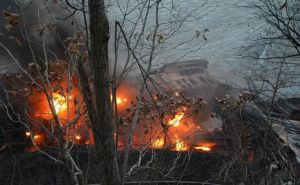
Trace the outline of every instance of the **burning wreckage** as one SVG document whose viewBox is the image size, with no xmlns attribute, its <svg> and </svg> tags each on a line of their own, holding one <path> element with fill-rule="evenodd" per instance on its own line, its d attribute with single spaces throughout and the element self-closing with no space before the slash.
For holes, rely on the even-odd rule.
<svg viewBox="0 0 300 185">
<path fill-rule="evenodd" d="M 141 159 L 143 156 L 145 161 L 152 161 L 148 151 L 157 151 L 160 159 L 164 161 L 176 156 L 178 167 L 170 166 L 172 174 L 164 175 L 157 175 L 157 179 L 170 180 L 180 176 L 180 180 L 210 180 L 214 182 L 226 182 L 230 184 L 235 184 L 242 182 L 260 183 L 263 178 L 276 179 L 286 183 L 297 176 L 297 166 L 295 154 L 273 130 L 267 126 L 263 113 L 252 101 L 256 97 L 248 92 L 243 92 L 239 89 L 219 82 L 207 72 L 208 60 L 193 60 L 168 64 L 154 71 L 149 75 L 156 88 L 147 89 L 150 93 L 142 99 L 141 107 L 137 107 L 138 90 L 135 86 L 142 82 L 139 80 L 123 82 L 118 89 L 116 95 L 116 100 L 118 116 L 118 126 L 114 136 L 118 149 L 122 152 L 125 146 L 135 110 L 140 109 L 139 123 L 133 135 L 132 144 L 132 158 Z M 0 154 L 7 152 L 35 153 L 38 148 L 46 149 L 58 145 L 55 136 L 56 130 L 49 104 L 45 95 L 38 87 L 26 80 L 25 76 L 21 74 L 3 74 L 1 78 L 1 96 L 2 100 L 1 109 L 1 138 Z M 71 142 L 77 147 L 93 145 L 93 138 L 85 106 L 82 99 L 78 80 L 75 74 L 68 82 L 62 70 L 65 64 L 61 61 L 54 61 L 48 68 L 53 79 L 49 85 L 53 92 L 52 97 L 54 108 L 67 131 L 64 134 L 64 140 Z M 149 168 L 142 168 L 141 161 L 138 165 L 133 162 L 139 160 L 133 160 L 130 172 L 129 180 L 149 180 L 150 177 L 143 177 L 145 173 L 149 173 Z M 29 65 L 28 72 L 34 76 L 34 66 Z M 166 166 L 161 161 L 156 163 L 158 169 Z M 183 163 L 187 163 L 186 167 L 182 167 Z M 190 153 L 194 153 L 192 159 Z M 184 158 L 181 154 L 186 154 Z M 10 164 L 6 163 L 2 167 Z M 151 173 L 156 174 L 153 170 Z"/>
<path fill-rule="evenodd" d="M 187 61 L 186 71 L 198 65 L 198 70 L 195 75 L 203 73 L 199 78 L 199 85 L 191 76 L 187 79 L 185 74 L 180 74 L 175 77 L 177 81 L 182 81 L 181 87 L 172 84 L 172 75 L 168 79 L 163 77 L 169 73 L 164 71 L 169 66 L 164 66 L 159 72 L 155 71 L 150 75 L 155 81 L 160 89 L 152 97 L 148 97 L 143 98 L 139 126 L 133 140 L 133 145 L 137 147 L 142 146 L 149 148 L 168 148 L 175 151 L 198 150 L 211 151 L 218 143 L 202 143 L 200 138 L 216 131 L 221 131 L 221 121 L 216 117 L 211 116 L 211 111 L 205 99 L 209 97 L 202 96 L 199 92 L 209 91 L 209 88 L 219 93 L 221 86 L 205 72 L 208 62 L 204 61 Z M 2 91 L 3 100 L 13 105 L 14 109 L 23 110 L 21 117 L 26 117 L 26 123 L 22 121 L 24 125 L 28 125 L 22 133 L 24 140 L 32 138 L 35 145 L 42 147 L 55 144 L 55 140 L 47 132 L 52 131 L 54 136 L 55 128 L 53 125 L 53 116 L 46 95 L 37 87 L 26 81 L 25 75 L 19 74 L 6 74 L 1 77 L 3 87 L 8 90 Z M 56 61 L 50 65 L 50 73 L 59 78 L 52 81 L 51 88 L 53 91 L 52 97 L 55 110 L 62 120 L 62 124 L 66 124 L 68 120 L 76 119 L 76 123 L 70 133 L 74 133 L 65 138 L 77 144 L 93 144 L 93 138 L 89 127 L 89 123 L 80 93 L 79 82 L 75 75 L 71 80 L 72 90 L 67 93 L 68 83 L 61 74 L 65 74 L 60 69 L 63 64 L 61 61 Z M 121 136 L 118 142 L 118 148 L 123 149 L 126 136 L 126 131 L 132 120 L 132 112 L 137 109 L 136 104 L 138 91 L 134 84 L 125 81 L 118 89 L 117 94 L 116 101 L 118 109 L 120 129 L 119 132 Z M 33 151 L 35 150 L 27 144 L 24 150 Z M 32 71 L 33 66 L 29 66 L 28 71 Z M 151 98 L 157 103 L 155 104 L 151 103 Z M 2 111 L 4 118 L 7 111 Z M 177 71 L 171 71 L 176 75 Z M 185 87 L 191 87 L 189 90 Z M 5 106 L 1 108 L 4 110 Z"/>
</svg>

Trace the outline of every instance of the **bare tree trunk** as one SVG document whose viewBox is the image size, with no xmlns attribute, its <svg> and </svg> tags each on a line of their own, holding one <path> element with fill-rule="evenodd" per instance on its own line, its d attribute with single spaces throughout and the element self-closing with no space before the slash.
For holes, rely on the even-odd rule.
<svg viewBox="0 0 300 185">
<path fill-rule="evenodd" d="M 91 71 L 94 84 L 96 116 L 97 114 L 96 120 L 91 120 L 91 126 L 93 131 L 95 143 L 95 148 L 98 159 L 100 163 L 100 172 L 102 184 L 109 185 L 117 185 L 118 181 L 116 169 L 115 156 L 115 145 L 113 137 L 112 112 L 112 109 L 110 101 L 110 87 L 111 85 L 109 75 L 108 50 L 109 32 L 109 24 L 105 12 L 104 0 L 89 0 L 89 13 L 90 23 L 89 27 L 90 31 L 90 59 Z"/>
</svg>

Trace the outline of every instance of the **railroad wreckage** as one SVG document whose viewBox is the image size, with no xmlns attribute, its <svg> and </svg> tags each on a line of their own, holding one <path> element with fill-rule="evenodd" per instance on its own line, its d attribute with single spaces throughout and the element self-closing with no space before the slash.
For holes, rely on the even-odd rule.
<svg viewBox="0 0 300 185">
<path fill-rule="evenodd" d="M 127 175 L 128 181 L 153 181 L 157 180 L 168 181 L 209 181 L 217 183 L 234 184 L 242 183 L 259 184 L 265 181 L 281 184 L 295 182 L 299 176 L 297 158 L 294 152 L 267 123 L 265 116 L 258 106 L 253 103 L 255 98 L 253 94 L 221 83 L 208 74 L 207 67 L 209 63 L 205 60 L 193 60 L 168 64 L 151 72 L 150 77 L 162 93 L 154 94 L 152 98 L 161 109 L 168 110 L 161 121 L 156 121 L 158 114 L 153 109 L 150 97 L 144 98 L 140 119 L 141 121 L 133 138 L 131 159 L 129 161 L 131 168 Z M 55 141 L 44 132 L 43 128 L 54 131 L 52 126 L 51 119 L 45 98 L 35 87 L 31 92 L 24 86 L 16 85 L 20 91 L 13 90 L 9 91 L 2 89 L 2 96 L 1 153 L 7 160 L 1 167 L 1 171 L 11 167 L 12 163 L 11 158 L 7 156 L 7 152 L 17 152 L 20 157 L 18 162 L 26 167 L 26 158 L 38 154 L 32 145 L 31 140 L 37 146 L 47 150 L 47 147 L 55 146 Z M 118 143 L 121 159 L 127 135 L 126 131 L 132 121 L 131 112 L 135 110 L 137 91 L 132 83 L 125 83 L 117 93 L 117 102 L 120 113 L 120 136 Z M 65 137 L 76 144 L 77 150 L 81 151 L 77 159 L 82 166 L 87 167 L 82 161 L 87 157 L 85 146 L 93 145 L 93 140 L 87 119 L 83 114 L 76 120 L 80 123 L 74 127 L 74 135 Z M 78 112 L 85 112 L 84 106 L 80 106 L 80 90 L 75 77 L 73 91 L 68 98 L 59 87 L 53 96 L 56 110 L 63 119 L 66 114 L 67 107 L 65 103 L 67 98 L 71 100 L 69 107 L 72 111 L 72 116 L 76 117 Z M 1 77 L 2 88 L 12 83 L 8 81 L 12 75 L 21 82 L 25 79 L 19 74 L 7 74 Z M 17 168 L 21 176 L 27 176 L 31 179 L 22 166 Z M 29 125 L 22 124 L 21 116 L 29 116 Z M 177 163 L 165 164 L 165 160 L 170 160 L 175 157 Z M 91 182 L 95 182 L 97 175 L 91 172 L 90 177 Z M 1 177 L 6 183 L 10 171 L 6 171 L 7 176 Z M 24 95 L 24 90 L 29 92 L 28 96 L 18 96 L 18 92 Z M 14 99 L 7 97 L 13 93 L 17 93 Z M 30 109 L 21 103 L 30 102 Z M 27 110 L 20 115 L 15 113 L 21 110 Z M 157 158 L 152 162 L 153 150 Z M 42 174 L 37 173 L 33 178 L 37 178 Z M 66 87 L 62 82 L 61 87 Z M 96 168 L 92 164 L 91 169 Z M 32 128 L 30 133 L 28 127 Z M 161 170 L 158 174 L 157 169 Z"/>
</svg>

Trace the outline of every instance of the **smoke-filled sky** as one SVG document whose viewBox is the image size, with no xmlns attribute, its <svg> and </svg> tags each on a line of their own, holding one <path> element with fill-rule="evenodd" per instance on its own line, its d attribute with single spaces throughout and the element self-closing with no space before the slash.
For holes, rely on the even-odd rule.
<svg viewBox="0 0 300 185">
<path fill-rule="evenodd" d="M 165 53 L 156 60 L 156 63 L 172 62 L 178 60 L 182 55 L 182 53 L 195 49 L 196 51 L 179 60 L 192 59 L 206 59 L 210 62 L 209 69 L 211 74 L 222 78 L 231 74 L 231 70 L 228 66 L 227 62 L 230 62 L 235 67 L 244 62 L 239 55 L 240 48 L 245 46 L 252 40 L 258 38 L 263 29 L 264 24 L 255 18 L 253 10 L 242 7 L 245 3 L 238 0 L 219 0 L 209 1 L 202 7 L 204 1 L 194 0 L 190 1 L 180 0 L 175 2 L 179 10 L 189 10 L 193 8 L 195 9 L 194 14 L 195 17 L 201 17 L 199 20 L 185 23 L 180 31 L 173 36 L 172 41 L 175 43 L 180 43 L 185 39 L 195 37 L 196 32 L 206 29 L 208 30 L 205 34 L 206 41 L 201 35 L 194 43 L 183 44 L 175 50 L 171 50 Z M 121 20 L 122 18 L 120 11 L 116 8 L 110 8 L 108 14 L 112 29 L 115 20 Z M 1 65 L 0 72 L 14 71 L 14 65 L 2 55 L 0 58 Z M 1 10 L 9 8 L 8 1 L 10 0 L 1 1 Z M 53 8 L 52 11 L 60 15 L 64 14 L 59 10 Z M 4 24 L 4 19 L 0 18 L 2 31 Z M 15 55 L 25 55 L 22 52 L 17 50 Z M 32 25 L 37 24 L 35 19 L 32 19 L 34 23 Z M 161 12 L 162 20 L 165 12 Z M 30 7 L 25 10 L 31 12 Z M 24 14 L 28 16 L 33 16 L 29 14 Z M 109 2 L 113 4 L 113 0 Z M 40 15 L 44 15 L 42 11 Z"/>
</svg>

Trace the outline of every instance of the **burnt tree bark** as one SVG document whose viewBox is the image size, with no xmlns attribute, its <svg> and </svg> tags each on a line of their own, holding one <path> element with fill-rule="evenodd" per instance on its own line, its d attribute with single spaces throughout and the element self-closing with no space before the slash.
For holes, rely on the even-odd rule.
<svg viewBox="0 0 300 185">
<path fill-rule="evenodd" d="M 89 0 L 89 15 L 90 25 L 89 23 L 90 37 L 89 56 L 94 89 L 95 97 L 95 103 L 94 107 L 96 111 L 91 114 L 96 114 L 95 118 L 90 120 L 95 142 L 95 146 L 96 154 L 99 160 L 100 168 L 101 183 L 107 185 L 118 185 L 118 181 L 116 169 L 115 145 L 113 137 L 112 110 L 110 99 L 110 86 L 111 86 L 109 74 L 108 49 L 109 33 L 109 23 L 106 16 L 104 0 Z M 88 112 L 94 109 L 92 108 L 88 108 Z"/>
</svg>

